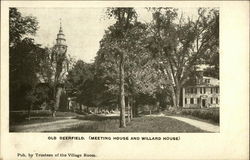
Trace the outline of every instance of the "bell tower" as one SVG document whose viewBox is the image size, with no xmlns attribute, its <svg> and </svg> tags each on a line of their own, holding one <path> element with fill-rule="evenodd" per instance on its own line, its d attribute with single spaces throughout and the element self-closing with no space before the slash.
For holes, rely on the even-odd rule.
<svg viewBox="0 0 250 160">
<path fill-rule="evenodd" d="M 55 84 L 54 88 L 55 104 L 55 110 L 58 110 L 61 105 L 62 108 L 63 104 L 60 102 L 62 94 L 65 94 L 64 84 L 65 76 L 67 72 L 67 54 L 66 56 L 67 48 L 65 36 L 63 32 L 61 20 L 60 18 L 60 24 L 59 33 L 57 34 L 56 43 L 54 47 L 54 51 L 55 69 Z"/>
<path fill-rule="evenodd" d="M 67 66 L 66 62 L 67 54 L 66 56 L 67 48 L 65 36 L 63 32 L 61 20 L 60 18 L 60 24 L 59 33 L 57 34 L 56 43 L 54 47 L 54 49 L 53 56 L 52 56 L 56 63 L 56 67 L 55 80 L 57 82 L 61 81 L 63 77 L 60 76 L 63 71 L 65 70 L 65 66 Z"/>
<path fill-rule="evenodd" d="M 62 57 L 66 56 L 67 47 L 66 42 L 65 36 L 63 32 L 61 20 L 60 18 L 60 27 L 58 35 L 57 33 L 56 43 L 55 47 L 57 52 L 57 56 Z"/>
</svg>

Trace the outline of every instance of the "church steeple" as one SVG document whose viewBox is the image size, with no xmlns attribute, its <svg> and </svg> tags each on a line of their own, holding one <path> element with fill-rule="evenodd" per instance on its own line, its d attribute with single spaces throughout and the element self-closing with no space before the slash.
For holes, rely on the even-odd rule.
<svg viewBox="0 0 250 160">
<path fill-rule="evenodd" d="M 63 58 L 66 54 L 67 50 L 67 46 L 65 36 L 63 32 L 61 20 L 60 18 L 60 22 L 59 33 L 57 35 L 55 47 L 57 53 L 56 54 L 56 55 L 61 57 L 63 60 Z M 58 61 L 60 58 L 58 59 L 57 57 Z"/>
<path fill-rule="evenodd" d="M 60 20 L 60 24 L 59 33 L 57 34 L 56 45 L 59 46 L 65 46 L 66 48 L 66 41 L 65 36 L 63 32 L 62 27 L 61 18 Z"/>
</svg>

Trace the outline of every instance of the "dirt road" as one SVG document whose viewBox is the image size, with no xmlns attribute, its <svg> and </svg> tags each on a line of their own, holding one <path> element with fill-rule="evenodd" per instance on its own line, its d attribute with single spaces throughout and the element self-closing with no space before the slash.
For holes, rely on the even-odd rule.
<svg viewBox="0 0 250 160">
<path fill-rule="evenodd" d="M 15 132 L 51 132 L 63 129 L 70 128 L 75 125 L 79 125 L 85 123 L 90 123 L 92 122 L 87 120 L 71 119 L 63 119 L 65 120 L 60 120 L 51 122 L 39 123 L 35 124 L 19 125 L 12 126 L 11 130 Z"/>
</svg>

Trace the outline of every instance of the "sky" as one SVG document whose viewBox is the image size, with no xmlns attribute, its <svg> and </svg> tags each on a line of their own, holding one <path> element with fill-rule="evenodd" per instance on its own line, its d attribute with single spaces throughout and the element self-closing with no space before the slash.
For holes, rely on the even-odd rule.
<svg viewBox="0 0 250 160">
<path fill-rule="evenodd" d="M 79 58 L 85 62 L 89 63 L 93 62 L 97 52 L 99 48 L 99 42 L 102 38 L 106 29 L 115 22 L 113 19 L 108 19 L 105 15 L 105 8 L 17 8 L 22 14 L 24 16 L 35 16 L 39 23 L 39 28 L 34 38 L 37 44 L 41 44 L 44 46 L 52 47 L 56 41 L 56 36 L 59 31 L 60 23 L 61 18 L 63 31 L 65 35 L 66 41 L 68 47 L 67 54 L 68 54 L 78 60 Z M 152 19 L 152 15 L 146 9 L 142 8 L 137 8 L 138 20 L 144 22 L 148 22 Z M 193 14 L 195 9 L 183 9 L 183 11 L 189 14 Z"/>
</svg>

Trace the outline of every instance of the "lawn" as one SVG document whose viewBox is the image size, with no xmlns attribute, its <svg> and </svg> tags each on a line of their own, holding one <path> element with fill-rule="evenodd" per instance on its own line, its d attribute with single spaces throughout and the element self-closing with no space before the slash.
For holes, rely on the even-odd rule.
<svg viewBox="0 0 250 160">
<path fill-rule="evenodd" d="M 117 117 L 104 117 L 94 116 L 90 116 L 88 117 L 81 118 L 78 120 L 90 120 L 94 122 L 92 123 L 87 123 L 75 125 L 70 128 L 62 129 L 63 130 L 58 130 L 58 132 L 165 132 L 169 133 L 190 132 L 207 132 L 183 122 L 171 118 L 165 117 L 151 117 L 147 116 L 139 117 L 133 119 L 132 122 L 128 123 L 126 128 L 119 128 L 119 118 Z"/>
<path fill-rule="evenodd" d="M 53 132 L 56 130 L 56 132 L 160 132 L 170 133 L 191 132 L 207 132 L 181 121 L 167 117 L 160 117 L 144 116 L 133 118 L 132 122 L 128 123 L 126 128 L 119 128 L 119 116 L 113 116 L 91 115 L 81 115 L 76 113 L 68 112 L 57 112 L 57 117 L 51 117 L 50 112 L 46 111 L 47 112 L 31 113 L 31 120 L 26 119 L 26 113 L 15 113 L 15 119 L 10 121 L 11 123 L 10 127 L 10 131 L 15 131 L 11 129 L 12 128 L 17 125 L 20 126 L 24 125 L 37 124 L 41 124 L 47 122 L 54 122 L 60 120 L 64 120 L 70 117 L 77 120 L 77 122 L 69 126 L 62 128 L 55 129 Z M 49 131 L 43 130 L 46 132 L 51 132 Z"/>
<path fill-rule="evenodd" d="M 31 116 L 30 120 L 27 119 L 28 115 L 27 111 L 23 111 L 13 112 L 10 113 L 10 125 L 20 125 L 33 124 L 40 123 L 51 122 L 59 120 L 65 119 L 65 117 L 72 117 L 79 116 L 79 114 L 71 112 L 58 112 L 56 113 L 56 117 L 52 117 L 51 115 L 51 111 L 47 110 L 43 110 L 45 111 L 31 111 Z"/>
</svg>

